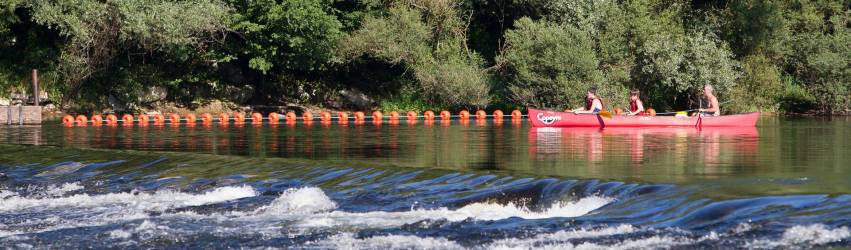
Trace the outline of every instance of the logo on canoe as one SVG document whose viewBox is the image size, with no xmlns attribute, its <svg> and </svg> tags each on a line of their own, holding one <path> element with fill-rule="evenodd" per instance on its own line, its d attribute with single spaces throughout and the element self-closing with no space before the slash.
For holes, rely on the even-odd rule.
<svg viewBox="0 0 851 250">
<path fill-rule="evenodd" d="M 537 119 L 543 123 L 549 125 L 555 122 L 555 121 L 559 121 L 562 120 L 562 117 L 557 115 L 547 116 L 546 116 L 542 113 L 538 113 L 537 115 Z"/>
</svg>

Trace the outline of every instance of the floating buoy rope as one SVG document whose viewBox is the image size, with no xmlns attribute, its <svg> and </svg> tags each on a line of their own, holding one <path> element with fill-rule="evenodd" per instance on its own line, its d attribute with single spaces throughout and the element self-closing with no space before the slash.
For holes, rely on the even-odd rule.
<svg viewBox="0 0 851 250">
<path fill-rule="evenodd" d="M 173 112 L 167 116 L 160 114 L 155 114 L 151 116 L 144 114 L 133 115 L 129 114 L 122 115 L 120 119 L 115 114 L 109 114 L 105 116 L 97 114 L 89 116 L 81 115 L 74 116 L 70 115 L 64 115 L 61 121 L 64 126 L 111 125 L 147 125 L 151 123 L 157 125 L 168 124 L 189 124 L 193 125 L 199 122 L 206 125 L 215 123 L 224 124 L 232 123 L 241 124 L 248 120 L 253 124 L 260 124 L 266 121 L 271 124 L 277 124 L 282 120 L 290 124 L 300 121 L 308 123 L 318 120 L 323 123 L 330 123 L 334 121 L 341 124 L 347 124 L 350 120 L 358 124 L 370 119 L 375 124 L 379 124 L 386 120 L 394 124 L 403 119 L 412 124 L 419 120 L 448 122 L 454 119 L 465 121 L 472 119 L 479 121 L 490 118 L 496 121 L 501 121 L 507 117 L 515 122 L 527 116 L 518 110 L 512 110 L 511 115 L 506 115 L 500 110 L 495 110 L 490 114 L 483 110 L 477 110 L 473 116 L 468 110 L 463 110 L 454 115 L 444 109 L 437 116 L 434 111 L 429 110 L 419 114 L 413 111 L 405 112 L 404 117 L 398 112 L 394 111 L 384 114 L 379 111 L 373 111 L 369 117 L 363 112 L 352 112 L 350 117 L 349 112 L 337 112 L 335 116 L 330 112 L 320 112 L 316 118 L 312 112 L 304 112 L 300 117 L 294 112 L 288 112 L 283 115 L 273 112 L 264 117 L 261 113 L 253 112 L 247 118 L 245 113 L 221 113 L 216 116 L 207 113 L 203 113 L 197 116 L 192 113 L 181 115 Z"/>
</svg>

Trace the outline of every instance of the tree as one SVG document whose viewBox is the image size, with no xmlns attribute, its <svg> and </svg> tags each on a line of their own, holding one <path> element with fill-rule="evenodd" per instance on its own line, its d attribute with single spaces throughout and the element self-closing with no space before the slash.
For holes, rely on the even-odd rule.
<svg viewBox="0 0 851 250">
<path fill-rule="evenodd" d="M 134 49 L 138 49 L 148 53 L 165 52 L 175 47 L 187 46 L 202 50 L 224 27 L 223 19 L 229 8 L 212 0 L 197 0 L 176 2 L 161 0 L 138 0 L 104 1 L 86 0 L 56 1 L 38 0 L 27 4 L 36 23 L 58 30 L 60 34 L 68 39 L 59 57 L 59 72 L 68 86 L 63 101 L 70 101 L 79 91 L 90 77 L 110 67 L 114 58 L 121 53 Z"/>
<path fill-rule="evenodd" d="M 507 90 L 511 99 L 520 104 L 541 107 L 565 107 L 583 102 L 585 90 L 589 87 L 599 85 L 600 74 L 597 70 L 597 57 L 592 48 L 593 43 L 588 34 L 576 28 L 544 21 L 534 21 L 528 18 L 522 18 L 515 23 L 514 29 L 506 32 L 505 37 L 506 49 L 497 58 L 497 62 L 505 69 Z"/>
<path fill-rule="evenodd" d="M 342 39 L 337 51 L 340 63 L 346 63 L 366 55 L 394 64 L 401 64 L 412 72 L 424 99 L 436 104 L 441 103 L 457 106 L 468 106 L 483 107 L 488 104 L 490 88 L 486 73 L 481 66 L 483 62 L 479 55 L 466 47 L 467 36 L 465 24 L 454 8 L 454 2 L 450 1 L 435 0 L 433 1 L 413 1 L 391 7 L 385 16 L 371 16 L 366 18 L 359 29 Z"/>
</svg>

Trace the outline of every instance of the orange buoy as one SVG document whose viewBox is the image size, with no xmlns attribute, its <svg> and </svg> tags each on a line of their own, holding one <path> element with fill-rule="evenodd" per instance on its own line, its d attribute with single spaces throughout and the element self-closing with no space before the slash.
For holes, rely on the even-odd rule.
<svg viewBox="0 0 851 250">
<path fill-rule="evenodd" d="M 649 108 L 646 110 L 646 114 L 650 116 L 656 116 L 656 112 L 655 109 L 651 108 Z"/>
<path fill-rule="evenodd" d="M 65 115 L 62 120 L 62 123 L 67 126 L 72 126 L 75 120 L 73 116 L 69 115 Z"/>
<path fill-rule="evenodd" d="M 406 117 L 409 122 L 415 122 L 417 119 L 417 113 L 413 111 L 410 111 L 406 113 Z"/>
<path fill-rule="evenodd" d="M 118 123 L 118 118 L 114 114 L 110 114 L 106 116 L 106 119 L 105 119 L 108 125 L 114 125 Z"/>
<path fill-rule="evenodd" d="M 522 119 L 522 112 L 518 110 L 513 110 L 511 114 L 513 120 L 518 120 Z"/>
<path fill-rule="evenodd" d="M 78 115 L 75 120 L 77 125 L 79 126 L 83 126 L 87 125 L 88 121 L 87 117 L 83 115 Z"/>
<path fill-rule="evenodd" d="M 320 118 L 323 123 L 330 123 L 331 121 L 331 114 L 329 112 L 325 111 L 324 111 L 320 113 Z"/>
<path fill-rule="evenodd" d="M 467 110 L 463 110 L 459 112 L 459 118 L 462 120 L 468 120 L 470 116 L 470 114 Z"/>
<path fill-rule="evenodd" d="M 272 112 L 268 114 L 268 118 L 270 123 L 278 123 L 280 119 L 280 115 L 279 114 L 275 112 Z"/>
<path fill-rule="evenodd" d="M 388 114 L 391 121 L 392 120 L 398 120 L 400 116 L 398 112 L 394 111 L 392 111 Z"/>
<path fill-rule="evenodd" d="M 153 119 L 155 124 L 163 124 L 165 121 L 165 117 L 161 114 L 155 114 Z"/>
<path fill-rule="evenodd" d="M 251 115 L 252 121 L 252 123 L 262 123 L 263 119 L 263 115 L 257 112 L 253 112 Z"/>
<path fill-rule="evenodd" d="M 365 114 L 362 112 L 359 111 L 354 113 L 354 117 L 355 121 L 363 121 L 365 118 Z"/>
<path fill-rule="evenodd" d="M 451 113 L 448 111 L 441 111 L 440 113 L 440 117 L 442 121 L 447 121 L 451 119 Z"/>
<path fill-rule="evenodd" d="M 424 112 L 424 119 L 427 120 L 434 120 L 435 116 L 434 112 L 430 110 Z"/>
<path fill-rule="evenodd" d="M 345 124 L 347 124 L 349 119 L 348 114 L 347 112 L 339 112 L 337 113 L 338 117 L 338 123 Z"/>
<path fill-rule="evenodd" d="M 180 115 L 174 113 L 169 115 L 169 122 L 173 124 L 178 124 L 182 121 L 179 119 L 181 119 Z"/>
<path fill-rule="evenodd" d="M 476 113 L 476 119 L 481 120 L 483 120 L 487 118 L 487 113 L 483 110 L 478 110 Z"/>
<path fill-rule="evenodd" d="M 240 112 L 238 113 L 234 113 L 234 119 L 235 123 L 244 123 L 245 121 L 245 114 Z"/>
<path fill-rule="evenodd" d="M 304 123 L 305 122 L 312 122 L 313 120 L 313 114 L 310 112 L 304 112 L 302 116 L 303 116 Z"/>
<path fill-rule="evenodd" d="M 137 116 L 139 117 L 137 118 L 140 125 L 148 125 L 150 121 L 150 118 L 145 114 L 141 114 Z"/>
<path fill-rule="evenodd" d="M 614 111 L 613 113 L 617 115 L 619 115 L 623 114 L 624 110 L 622 108 L 618 107 L 617 107 L 612 111 Z"/>
<path fill-rule="evenodd" d="M 285 116 L 286 123 L 287 122 L 295 122 L 297 117 L 295 113 L 293 112 L 287 112 Z"/>
<path fill-rule="evenodd" d="M 213 119 L 211 114 L 207 113 L 203 113 L 200 117 L 201 117 L 202 124 L 203 123 L 207 124 L 212 123 Z"/>
<path fill-rule="evenodd" d="M 493 113 L 493 118 L 497 120 L 502 120 L 504 117 L 504 115 L 502 111 L 500 110 L 495 110 Z"/>
<path fill-rule="evenodd" d="M 134 118 L 133 116 L 129 114 L 126 114 L 122 116 L 122 123 L 126 125 L 132 125 L 134 122 Z"/>
<path fill-rule="evenodd" d="M 218 117 L 220 123 L 228 123 L 230 119 L 228 114 L 226 113 L 220 113 Z"/>
<path fill-rule="evenodd" d="M 184 115 L 185 119 L 188 124 L 192 124 L 196 123 L 197 119 L 196 115 L 192 113 L 188 113 Z"/>
<path fill-rule="evenodd" d="M 92 115 L 91 118 L 92 124 L 98 126 L 102 124 L 103 120 L 102 116 L 100 115 Z"/>
<path fill-rule="evenodd" d="M 383 114 L 379 111 L 376 111 L 372 112 L 372 119 L 375 120 L 382 120 L 383 118 Z"/>
</svg>

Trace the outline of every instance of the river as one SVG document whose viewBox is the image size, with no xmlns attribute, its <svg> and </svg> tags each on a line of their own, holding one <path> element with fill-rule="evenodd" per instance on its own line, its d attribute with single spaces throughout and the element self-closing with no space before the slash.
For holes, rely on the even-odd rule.
<svg viewBox="0 0 851 250">
<path fill-rule="evenodd" d="M 262 124 L 65 127 L 54 121 L 40 126 L 0 126 L 0 246 L 15 248 L 226 248 L 230 247 L 312 249 L 341 248 L 370 249 L 433 249 L 624 248 L 782 248 L 851 247 L 851 119 L 762 117 L 755 128 L 633 128 L 629 129 L 531 128 L 527 122 L 455 121 L 450 123 L 346 124 Z"/>
</svg>

